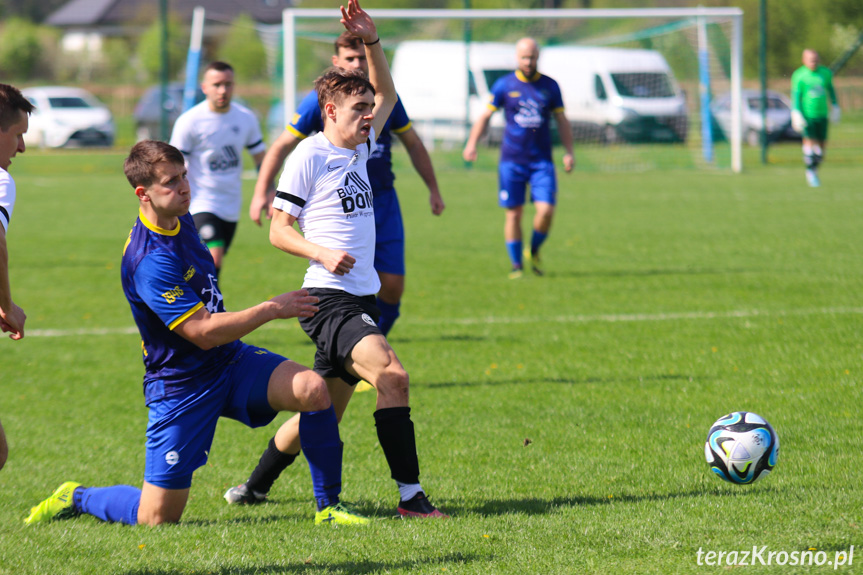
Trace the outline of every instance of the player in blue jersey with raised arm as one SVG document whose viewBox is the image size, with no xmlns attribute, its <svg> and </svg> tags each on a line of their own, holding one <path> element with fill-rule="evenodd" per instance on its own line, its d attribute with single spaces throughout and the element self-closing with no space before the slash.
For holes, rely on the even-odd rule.
<svg viewBox="0 0 863 575">
<path fill-rule="evenodd" d="M 560 87 L 553 79 L 538 72 L 539 47 L 532 38 L 522 38 L 516 45 L 517 71 L 501 78 L 493 85 L 491 102 L 472 129 L 462 157 L 471 163 L 477 159 L 477 143 L 487 129 L 492 114 L 501 108 L 504 112 L 506 123 L 501 150 L 499 169 L 499 205 L 506 209 L 505 240 L 512 267 L 510 279 L 520 278 L 522 274 L 522 236 L 521 221 L 527 186 L 530 185 L 530 197 L 536 208 L 530 249 L 524 251 L 529 256 L 534 274 L 541 275 L 539 250 L 550 231 L 556 203 L 557 185 L 552 153 L 550 122 L 552 115 L 557 122 L 561 142 L 565 150 L 563 164 L 566 172 L 571 172 L 575 165 L 571 127 L 565 115 Z"/>
<path fill-rule="evenodd" d="M 24 523 L 31 524 L 87 513 L 105 521 L 149 525 L 178 522 L 188 501 L 193 472 L 207 462 L 218 419 L 227 416 L 254 428 L 270 423 L 279 411 L 298 411 L 302 446 L 309 464 L 318 508 L 315 523 L 365 524 L 370 521 L 340 503 L 342 449 L 335 412 L 324 380 L 312 370 L 264 349 L 244 344 L 238 339 L 271 320 L 315 316 L 317 299 L 304 290 L 286 293 L 240 312 L 227 312 L 219 289 L 213 258 L 197 231 L 189 211 L 191 194 L 182 152 L 163 142 L 144 140 L 133 147 L 123 169 L 139 201 L 139 215 L 125 244 L 121 267 L 122 286 L 142 339 L 142 355 L 145 366 L 144 393 L 149 412 L 143 489 L 127 485 L 87 488 L 75 482 L 65 482 L 48 498 L 33 508 Z"/>
<path fill-rule="evenodd" d="M 378 325 L 386 336 L 400 315 L 400 303 L 405 287 L 405 240 L 402 216 L 395 188 L 391 154 L 392 134 L 396 135 L 405 147 L 413 165 L 428 188 L 431 210 L 434 215 L 440 215 L 445 207 L 437 183 L 431 159 L 421 139 L 413 128 L 403 105 L 399 100 L 377 140 L 378 147 L 369 160 L 368 168 L 375 206 L 376 237 L 374 266 L 382 285 L 375 301 L 381 313 Z M 312 91 L 301 102 L 290 124 L 270 148 L 262 162 L 254 196 L 250 206 L 250 218 L 260 225 L 262 211 L 271 209 L 273 197 L 267 195 L 274 190 L 272 184 L 287 157 L 301 141 L 324 128 L 316 91 Z M 335 42 L 335 53 L 332 58 L 333 65 L 346 70 L 360 70 L 368 76 L 368 62 L 360 39 L 346 31 Z"/>
</svg>

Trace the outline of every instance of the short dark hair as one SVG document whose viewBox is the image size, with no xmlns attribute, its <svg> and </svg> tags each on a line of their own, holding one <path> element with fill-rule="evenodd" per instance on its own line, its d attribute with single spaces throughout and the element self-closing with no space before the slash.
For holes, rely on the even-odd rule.
<svg viewBox="0 0 863 575">
<path fill-rule="evenodd" d="M 184 165 L 184 156 L 178 149 L 164 142 L 155 140 L 143 140 L 132 147 L 129 154 L 124 163 L 124 172 L 130 184 L 134 187 L 142 186 L 149 187 L 155 180 L 155 165 L 161 162 L 167 162 L 177 165 Z"/>
<path fill-rule="evenodd" d="M 6 131 L 14 124 L 21 121 L 21 113 L 30 114 L 34 108 L 33 104 L 15 87 L 7 84 L 0 84 L 0 129 Z"/>
<path fill-rule="evenodd" d="M 363 43 L 361 38 L 347 31 L 345 31 L 337 37 L 334 43 L 335 54 L 338 55 L 341 48 L 350 49 L 359 49 Z"/>
<path fill-rule="evenodd" d="M 202 73 L 206 74 L 207 71 L 213 70 L 221 72 L 231 71 L 232 72 L 234 71 L 233 67 L 229 64 L 223 61 L 214 61 L 207 65 Z"/>
<path fill-rule="evenodd" d="M 327 102 L 341 103 L 348 95 L 362 95 L 368 90 L 374 95 L 376 91 L 371 83 L 361 70 L 347 70 L 336 67 L 331 67 L 315 81 L 314 88 L 318 95 L 318 101 L 324 123 L 325 119 L 324 107 Z"/>
</svg>

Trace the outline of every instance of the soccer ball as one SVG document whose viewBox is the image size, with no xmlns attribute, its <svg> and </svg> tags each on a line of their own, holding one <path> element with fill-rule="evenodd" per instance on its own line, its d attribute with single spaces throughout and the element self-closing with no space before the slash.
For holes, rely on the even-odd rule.
<svg viewBox="0 0 863 575">
<path fill-rule="evenodd" d="M 720 418 L 710 428 L 705 445 L 705 457 L 713 472 L 725 481 L 737 484 L 750 484 L 769 474 L 776 464 L 779 452 L 779 438 L 770 424 L 759 415 L 749 412 L 734 412 Z"/>
</svg>

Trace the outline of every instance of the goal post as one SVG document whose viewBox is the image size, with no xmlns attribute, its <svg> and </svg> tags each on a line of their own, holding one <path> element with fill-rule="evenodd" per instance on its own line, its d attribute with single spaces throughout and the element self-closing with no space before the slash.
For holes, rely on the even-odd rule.
<svg viewBox="0 0 863 575">
<path fill-rule="evenodd" d="M 742 128 L 741 124 L 742 62 L 742 10 L 738 8 L 698 8 L 570 9 L 369 9 L 369 13 L 378 23 L 388 20 L 403 20 L 405 29 L 425 23 L 436 31 L 441 28 L 434 23 L 493 21 L 501 28 L 514 22 L 566 22 L 577 23 L 611 21 L 680 23 L 667 28 L 692 28 L 694 59 L 699 69 L 693 81 L 697 83 L 697 98 L 686 98 L 696 106 L 698 113 L 689 114 L 692 123 L 700 127 L 689 131 L 700 143 L 698 147 L 706 165 L 713 163 L 713 143 L 717 134 L 713 133 L 710 108 L 711 96 L 711 60 L 727 59 L 726 81 L 730 95 L 730 127 L 726 129 L 725 137 L 728 141 L 730 169 L 734 172 L 742 172 Z M 337 10 L 290 8 L 283 11 L 283 87 L 285 120 L 292 117 L 297 100 L 298 89 L 297 80 L 297 41 L 303 35 L 300 25 L 314 21 L 338 22 L 340 16 Z M 708 26 L 717 22 L 727 26 L 724 33 L 727 53 L 718 57 L 709 53 Z M 501 41 L 511 42 L 512 38 L 480 37 L 474 29 L 472 42 Z M 609 41 L 592 43 L 589 39 L 575 39 L 574 46 L 609 45 Z M 644 42 L 645 32 L 625 34 L 631 42 Z M 410 35 L 399 38 L 384 38 L 389 48 L 399 42 L 411 40 Z M 466 59 L 471 57 L 473 45 L 468 50 L 466 42 L 462 49 Z M 550 76 L 562 84 L 559 72 L 551 72 Z M 411 118 L 416 115 L 402 93 Z M 516 67 L 513 55 L 511 68 Z M 401 94 L 403 86 L 396 85 Z M 545 72 L 541 60 L 540 71 Z"/>
</svg>

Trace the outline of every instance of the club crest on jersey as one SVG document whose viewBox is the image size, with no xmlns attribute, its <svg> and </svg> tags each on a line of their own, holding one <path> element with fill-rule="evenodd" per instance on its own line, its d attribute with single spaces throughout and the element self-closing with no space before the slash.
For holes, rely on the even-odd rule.
<svg viewBox="0 0 863 575">
<path fill-rule="evenodd" d="M 350 214 L 358 210 L 362 210 L 373 207 L 373 197 L 370 185 L 361 176 L 354 172 L 350 172 L 346 174 L 343 187 L 338 188 L 335 190 L 342 202 L 343 210 L 345 214 Z"/>
</svg>

